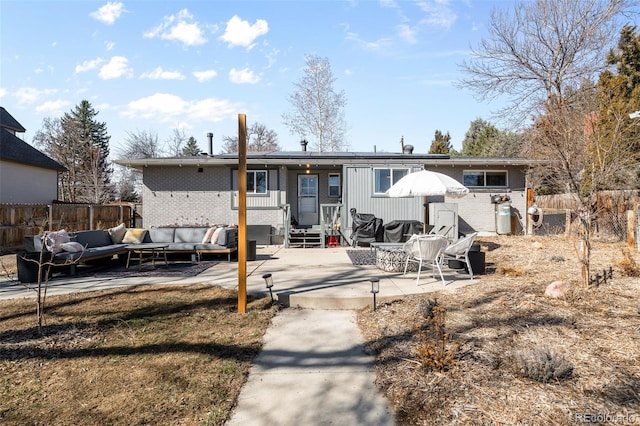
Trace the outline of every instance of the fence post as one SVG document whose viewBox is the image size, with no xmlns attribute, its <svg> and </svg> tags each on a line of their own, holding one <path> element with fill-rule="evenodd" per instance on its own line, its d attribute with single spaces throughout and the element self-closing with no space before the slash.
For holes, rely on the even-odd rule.
<svg viewBox="0 0 640 426">
<path fill-rule="evenodd" d="M 633 210 L 627 210 L 627 242 L 629 247 L 632 248 L 635 246 L 635 241 L 638 236 L 635 236 L 636 226 L 636 216 Z"/>
<path fill-rule="evenodd" d="M 566 208 L 565 213 L 565 238 L 566 238 L 570 237 L 571 233 L 571 228 L 570 230 L 571 224 L 571 210 Z"/>
</svg>

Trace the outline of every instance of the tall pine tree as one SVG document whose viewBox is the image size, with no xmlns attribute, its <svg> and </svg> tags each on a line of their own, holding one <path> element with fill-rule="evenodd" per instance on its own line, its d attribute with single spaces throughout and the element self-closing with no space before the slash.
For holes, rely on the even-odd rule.
<svg viewBox="0 0 640 426">
<path fill-rule="evenodd" d="M 111 182 L 112 168 L 109 161 L 109 143 L 110 137 L 107 133 L 106 123 L 98 122 L 95 117 L 99 114 L 88 101 L 84 100 L 61 118 L 60 122 L 62 130 L 59 141 L 59 152 L 63 152 L 67 157 L 63 164 L 69 169 L 62 176 L 63 189 L 62 200 L 72 202 L 85 202 L 99 204 L 114 200 L 114 189 Z"/>
<path fill-rule="evenodd" d="M 451 141 L 450 143 L 451 137 L 448 131 L 445 135 L 439 130 L 435 130 L 434 140 L 432 141 L 428 154 L 449 154 L 451 150 Z"/>
</svg>

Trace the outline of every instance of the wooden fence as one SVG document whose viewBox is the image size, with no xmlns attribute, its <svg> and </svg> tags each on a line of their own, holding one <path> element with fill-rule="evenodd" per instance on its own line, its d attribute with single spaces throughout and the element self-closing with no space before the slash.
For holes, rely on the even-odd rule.
<svg viewBox="0 0 640 426">
<path fill-rule="evenodd" d="M 640 191 L 636 190 L 626 191 L 601 191 L 595 197 L 593 204 L 593 230 L 595 238 L 617 241 L 629 241 L 638 239 L 636 228 L 637 224 L 634 218 L 638 217 L 640 198 Z M 556 195 L 535 196 L 535 204 L 545 212 L 545 222 L 540 230 L 533 233 L 539 234 L 546 229 L 548 233 L 563 233 L 568 235 L 577 233 L 578 226 L 576 221 L 579 202 L 574 194 L 560 194 Z"/>
<path fill-rule="evenodd" d="M 28 235 L 38 235 L 47 230 L 54 230 L 65 229 L 69 231 L 75 231 L 97 229 L 105 229 L 116 226 L 122 222 L 128 227 L 135 227 L 135 206 L 131 204 L 123 204 L 101 205 L 53 203 L 55 204 L 0 204 L 0 253 L 18 250 L 23 247 L 24 237 Z"/>
</svg>

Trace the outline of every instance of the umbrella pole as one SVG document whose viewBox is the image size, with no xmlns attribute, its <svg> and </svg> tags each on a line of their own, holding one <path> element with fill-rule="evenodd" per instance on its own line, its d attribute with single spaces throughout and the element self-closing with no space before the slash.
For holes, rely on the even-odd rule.
<svg viewBox="0 0 640 426">
<path fill-rule="evenodd" d="M 426 233 L 428 218 L 428 211 L 427 196 L 424 196 L 423 199 L 424 215 L 423 230 L 423 234 L 427 234 Z"/>
</svg>

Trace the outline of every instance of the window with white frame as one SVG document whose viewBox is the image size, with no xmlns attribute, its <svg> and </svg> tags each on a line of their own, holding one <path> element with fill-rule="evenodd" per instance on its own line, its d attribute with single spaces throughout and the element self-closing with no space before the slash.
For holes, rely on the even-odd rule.
<svg viewBox="0 0 640 426">
<path fill-rule="evenodd" d="M 409 169 L 405 168 L 374 168 L 374 194 L 383 194 L 394 184 L 403 177 L 409 173 Z"/>
<path fill-rule="evenodd" d="M 470 187 L 493 187 L 491 188 L 498 187 L 502 188 L 508 186 L 507 175 L 507 171 L 495 171 L 465 170 L 463 173 L 463 182 L 465 186 Z"/>
<path fill-rule="evenodd" d="M 329 174 L 328 179 L 328 196 L 334 198 L 340 197 L 341 189 L 340 174 Z"/>
<path fill-rule="evenodd" d="M 247 171 L 247 193 L 262 194 L 267 194 L 267 171 Z"/>
</svg>

